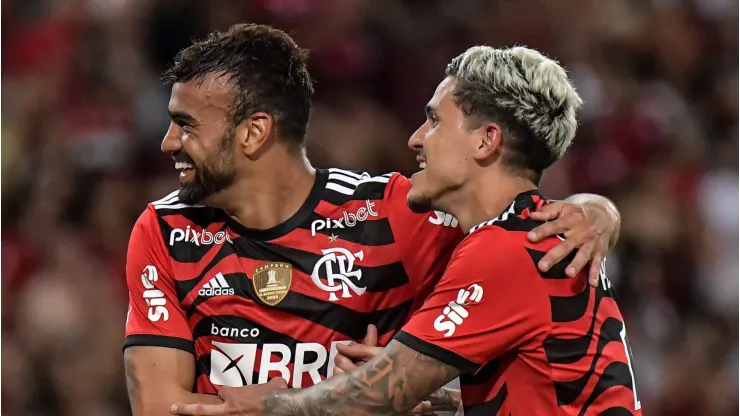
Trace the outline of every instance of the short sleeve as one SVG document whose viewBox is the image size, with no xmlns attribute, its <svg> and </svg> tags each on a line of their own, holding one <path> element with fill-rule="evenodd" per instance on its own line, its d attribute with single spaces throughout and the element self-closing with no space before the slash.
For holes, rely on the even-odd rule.
<svg viewBox="0 0 740 416">
<path fill-rule="evenodd" d="M 124 349 L 131 346 L 159 346 L 179 349 L 194 353 L 192 333 L 190 329 L 184 312 L 180 306 L 176 292 L 167 254 L 159 229 L 157 218 L 153 208 L 149 206 L 141 215 L 134 226 L 129 242 L 126 267 L 126 275 L 129 294 L 129 307 L 126 323 L 126 338 L 124 342 Z"/>
<path fill-rule="evenodd" d="M 546 330 L 549 325 L 549 307 L 537 291 L 542 291 L 539 274 L 523 247 L 512 242 L 505 231 L 497 227 L 486 227 L 475 232 L 464 239 L 455 252 L 452 259 L 443 276 L 423 305 L 397 335 L 395 339 L 420 352 L 459 369 L 467 374 L 474 374 L 488 362 L 509 352 Z"/>
<path fill-rule="evenodd" d="M 416 286 L 419 299 L 423 300 L 442 275 L 453 251 L 464 235 L 459 229 L 457 220 L 450 215 L 438 211 L 422 214 L 415 213 L 407 206 L 407 197 L 411 184 L 409 179 L 399 174 L 394 174 L 386 190 L 386 206 L 389 211 L 387 215 L 407 273 Z"/>
</svg>

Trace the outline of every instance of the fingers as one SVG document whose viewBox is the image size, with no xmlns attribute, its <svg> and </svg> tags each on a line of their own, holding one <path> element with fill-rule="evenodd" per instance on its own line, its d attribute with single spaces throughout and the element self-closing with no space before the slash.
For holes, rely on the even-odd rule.
<svg viewBox="0 0 740 416">
<path fill-rule="evenodd" d="M 170 410 L 173 415 L 205 416 L 227 415 L 227 409 L 225 404 L 217 405 L 193 404 L 174 404 Z"/>
<path fill-rule="evenodd" d="M 433 414 L 433 407 L 430 401 L 423 401 L 418 405 L 411 411 L 411 415 L 420 415 Z"/>
<path fill-rule="evenodd" d="M 555 236 L 559 234 L 565 234 L 569 231 L 583 225 L 583 222 L 588 220 L 582 207 L 573 204 L 562 202 L 558 202 L 543 208 L 542 211 L 531 213 L 531 218 L 538 221 L 549 221 L 535 228 L 528 233 L 527 238 L 532 242 L 538 242 L 548 237 Z M 539 217 L 534 214 L 545 212 L 544 220 Z M 548 209 L 556 211 L 549 213 Z"/>
<path fill-rule="evenodd" d="M 281 377 L 275 377 L 277 378 L 272 378 L 267 384 L 276 390 L 283 389 L 287 389 L 288 387 L 288 381 Z"/>
<path fill-rule="evenodd" d="M 566 276 L 572 277 L 578 274 L 586 265 L 591 259 L 594 251 L 595 243 L 594 241 L 589 241 L 582 245 L 581 245 L 577 252 L 575 257 L 567 267 L 566 270 Z"/>
<path fill-rule="evenodd" d="M 335 373 L 338 373 L 338 371 L 344 372 L 348 372 L 352 371 L 358 367 L 355 364 L 352 360 L 341 354 L 337 354 L 334 361 L 335 367 Z"/>
<path fill-rule="evenodd" d="M 562 202 L 552 202 L 551 204 L 543 206 L 540 210 L 531 213 L 530 216 L 533 220 L 538 221 L 549 221 L 560 217 L 561 211 L 565 204 Z"/>
<path fill-rule="evenodd" d="M 571 238 L 567 238 L 559 244 L 548 251 L 538 263 L 538 267 L 541 272 L 545 272 L 549 271 L 551 267 L 561 261 L 571 253 L 576 246 L 575 241 Z"/>
<path fill-rule="evenodd" d="M 594 287 L 597 287 L 599 283 L 600 277 L 601 264 L 604 259 L 604 254 L 600 252 L 595 254 L 590 266 L 589 275 L 589 284 Z"/>
<path fill-rule="evenodd" d="M 364 345 L 373 346 L 377 346 L 378 340 L 378 332 L 376 326 L 372 324 L 370 324 L 367 328 L 367 332 L 365 338 L 363 339 L 363 343 Z"/>
<path fill-rule="evenodd" d="M 337 345 L 338 353 L 350 359 L 355 362 L 360 361 L 369 361 L 383 349 L 379 347 L 366 346 L 368 345 L 358 344 L 354 342 L 346 345 L 340 344 Z"/>
</svg>

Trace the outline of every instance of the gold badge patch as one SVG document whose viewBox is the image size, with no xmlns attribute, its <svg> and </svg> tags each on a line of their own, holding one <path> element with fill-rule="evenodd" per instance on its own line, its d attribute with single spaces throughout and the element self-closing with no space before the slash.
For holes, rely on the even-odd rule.
<svg viewBox="0 0 740 416">
<path fill-rule="evenodd" d="M 276 262 L 278 263 L 269 263 L 257 268 L 254 272 L 252 282 L 257 296 L 266 304 L 270 306 L 275 306 L 285 298 L 289 291 L 292 281 L 292 265 L 288 263 Z"/>
</svg>

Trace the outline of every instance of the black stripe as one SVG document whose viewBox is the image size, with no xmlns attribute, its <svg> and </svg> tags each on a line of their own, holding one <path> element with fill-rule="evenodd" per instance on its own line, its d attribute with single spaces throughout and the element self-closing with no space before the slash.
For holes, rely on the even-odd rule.
<svg viewBox="0 0 740 416">
<path fill-rule="evenodd" d="M 294 268 L 310 276 L 323 255 L 316 254 L 289 247 L 282 246 L 271 243 L 238 238 L 235 243 L 237 253 L 240 257 L 267 262 L 283 262 L 292 264 Z M 365 287 L 367 291 L 372 293 L 383 292 L 399 287 L 409 283 L 409 278 L 402 263 L 398 262 L 377 266 L 361 266 L 355 263 L 354 270 L 361 270 L 362 275 L 360 280 L 351 278 L 358 287 Z M 325 267 L 319 267 L 319 278 L 326 282 Z M 335 271 L 339 271 L 335 266 Z"/>
<path fill-rule="evenodd" d="M 552 322 L 572 322 L 577 320 L 584 316 L 588 307 L 591 292 L 591 288 L 587 283 L 581 293 L 573 296 L 562 297 L 558 296 L 550 296 L 550 303 Z"/>
<path fill-rule="evenodd" d="M 576 253 L 572 251 L 567 257 L 552 266 L 547 272 L 543 272 L 538 269 L 537 270 L 542 278 L 547 279 L 568 279 L 572 277 L 567 276 L 565 270 L 575 257 Z M 539 262 L 547 253 L 526 247 L 525 248 L 532 260 L 535 267 Z"/>
<path fill-rule="evenodd" d="M 226 216 L 225 212 L 217 208 L 205 207 L 186 207 L 178 209 L 165 209 L 167 208 L 157 209 L 155 208 L 157 215 L 160 218 L 172 215 L 182 216 L 196 225 L 200 227 L 206 227 L 215 222 L 225 221 Z"/>
<path fill-rule="evenodd" d="M 359 312 L 334 302 L 320 300 L 295 292 L 290 291 L 280 303 L 273 307 L 263 306 L 267 308 L 273 308 L 294 315 L 336 331 L 352 339 L 362 339 L 369 324 L 375 324 L 380 334 L 397 331 L 406 320 L 410 312 L 413 300 L 409 300 L 394 307 L 367 312 Z M 230 288 L 234 289 L 234 295 L 249 299 L 262 304 L 255 292 L 250 280 L 242 273 L 223 274 Z M 191 306 L 185 309 L 188 317 L 192 316 L 197 306 L 211 298 L 199 295 Z M 176 282 L 176 286 L 182 284 L 193 285 L 189 282 Z"/>
<path fill-rule="evenodd" d="M 355 213 L 347 213 L 347 218 L 342 216 L 335 220 L 329 220 L 327 226 L 327 219 L 314 213 L 309 218 L 300 228 L 310 231 L 315 231 L 316 235 L 311 238 L 327 238 L 331 235 L 336 235 L 343 240 L 368 246 L 379 246 L 391 244 L 395 242 L 394 236 L 388 218 L 374 219 L 371 217 L 363 221 L 358 221 L 352 226 L 347 225 L 347 219 L 353 220 L 348 216 Z M 317 229 L 312 230 L 312 226 Z"/>
<path fill-rule="evenodd" d="M 353 194 L 349 195 L 344 194 L 328 189 L 327 189 L 322 199 L 334 205 L 340 206 L 349 201 L 362 200 L 380 200 L 384 198 L 387 185 L 388 187 L 388 182 L 383 183 L 379 182 L 366 182 L 360 184 L 354 188 Z M 333 182 L 353 190 L 353 186 L 340 181 L 330 180 L 329 183 Z"/>
<path fill-rule="evenodd" d="M 618 319 L 611 317 L 606 319 L 602 326 L 595 353 L 589 369 L 583 376 L 575 380 L 565 382 L 555 381 L 555 390 L 559 405 L 568 405 L 575 401 L 580 395 L 587 384 L 589 378 L 593 376 L 598 361 L 602 354 L 604 347 L 610 342 L 617 341 L 621 341 L 621 336 L 619 335 L 623 325 Z M 584 357 L 587 351 L 573 351 L 573 354 L 582 354 Z M 593 325 L 590 331 L 593 332 Z"/>
<path fill-rule="evenodd" d="M 631 390 L 633 390 L 630 371 L 628 365 L 623 362 L 616 361 L 609 364 L 604 370 L 603 374 L 599 378 L 593 391 L 584 404 L 579 413 L 579 416 L 587 414 L 588 409 L 598 398 L 598 397 L 608 389 L 617 386 L 623 386 Z M 632 414 L 628 412 L 627 414 Z"/>
<path fill-rule="evenodd" d="M 407 332 L 401 330 L 394 336 L 394 340 L 402 343 L 418 352 L 428 356 L 448 365 L 455 367 L 465 374 L 474 374 L 480 366 L 474 362 L 451 351 L 443 348 L 421 339 Z"/>
<path fill-rule="evenodd" d="M 494 398 L 486 402 L 475 405 L 463 407 L 465 416 L 491 416 L 498 415 L 498 413 L 501 409 L 508 395 L 508 391 L 506 383 L 504 383 L 499 390 Z"/>
<path fill-rule="evenodd" d="M 198 284 L 211 269 L 228 256 L 235 254 L 235 249 L 233 245 L 229 244 L 224 244 L 220 246 L 219 250 L 213 258 L 202 270 L 196 277 L 179 280 L 175 280 L 175 287 L 179 302 L 182 302 L 187 296 Z"/>
<path fill-rule="evenodd" d="M 123 350 L 130 347 L 141 346 L 151 346 L 171 348 L 182 350 L 190 353 L 195 354 L 193 341 L 181 338 L 158 335 L 140 334 L 136 334 L 134 335 L 130 335 L 125 338 L 123 346 Z"/>
<path fill-rule="evenodd" d="M 468 374 L 460 376 L 460 385 L 475 385 L 487 382 L 489 381 L 496 375 L 500 368 L 500 359 L 493 359 L 484 365 L 478 372 L 473 375 L 468 375 Z"/>
</svg>

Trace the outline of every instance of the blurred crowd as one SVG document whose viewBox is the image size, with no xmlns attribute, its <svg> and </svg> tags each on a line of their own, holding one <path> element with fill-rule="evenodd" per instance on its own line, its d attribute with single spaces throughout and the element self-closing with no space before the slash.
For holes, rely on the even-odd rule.
<svg viewBox="0 0 740 416">
<path fill-rule="evenodd" d="M 554 198 L 580 192 L 598 192 L 615 200 L 623 215 L 621 239 L 607 266 L 626 318 L 633 350 L 639 397 L 646 415 L 738 415 L 738 5 L 734 0 L 26 0 L 2 1 L 2 415 L 114 416 L 128 414 L 121 350 L 127 298 L 124 273 L 127 242 L 132 225 L 146 204 L 178 186 L 171 159 L 159 152 L 159 143 L 167 127 L 168 88 L 158 78 L 177 50 L 209 32 L 244 21 L 272 24 L 291 33 L 300 45 L 311 50 L 310 67 L 317 91 L 309 134 L 309 155 L 315 166 L 412 173 L 416 164 L 405 141 L 424 118 L 423 110 L 450 59 L 473 44 L 530 45 L 563 62 L 585 101 L 579 132 L 570 153 L 547 173 L 542 187 Z"/>
</svg>

